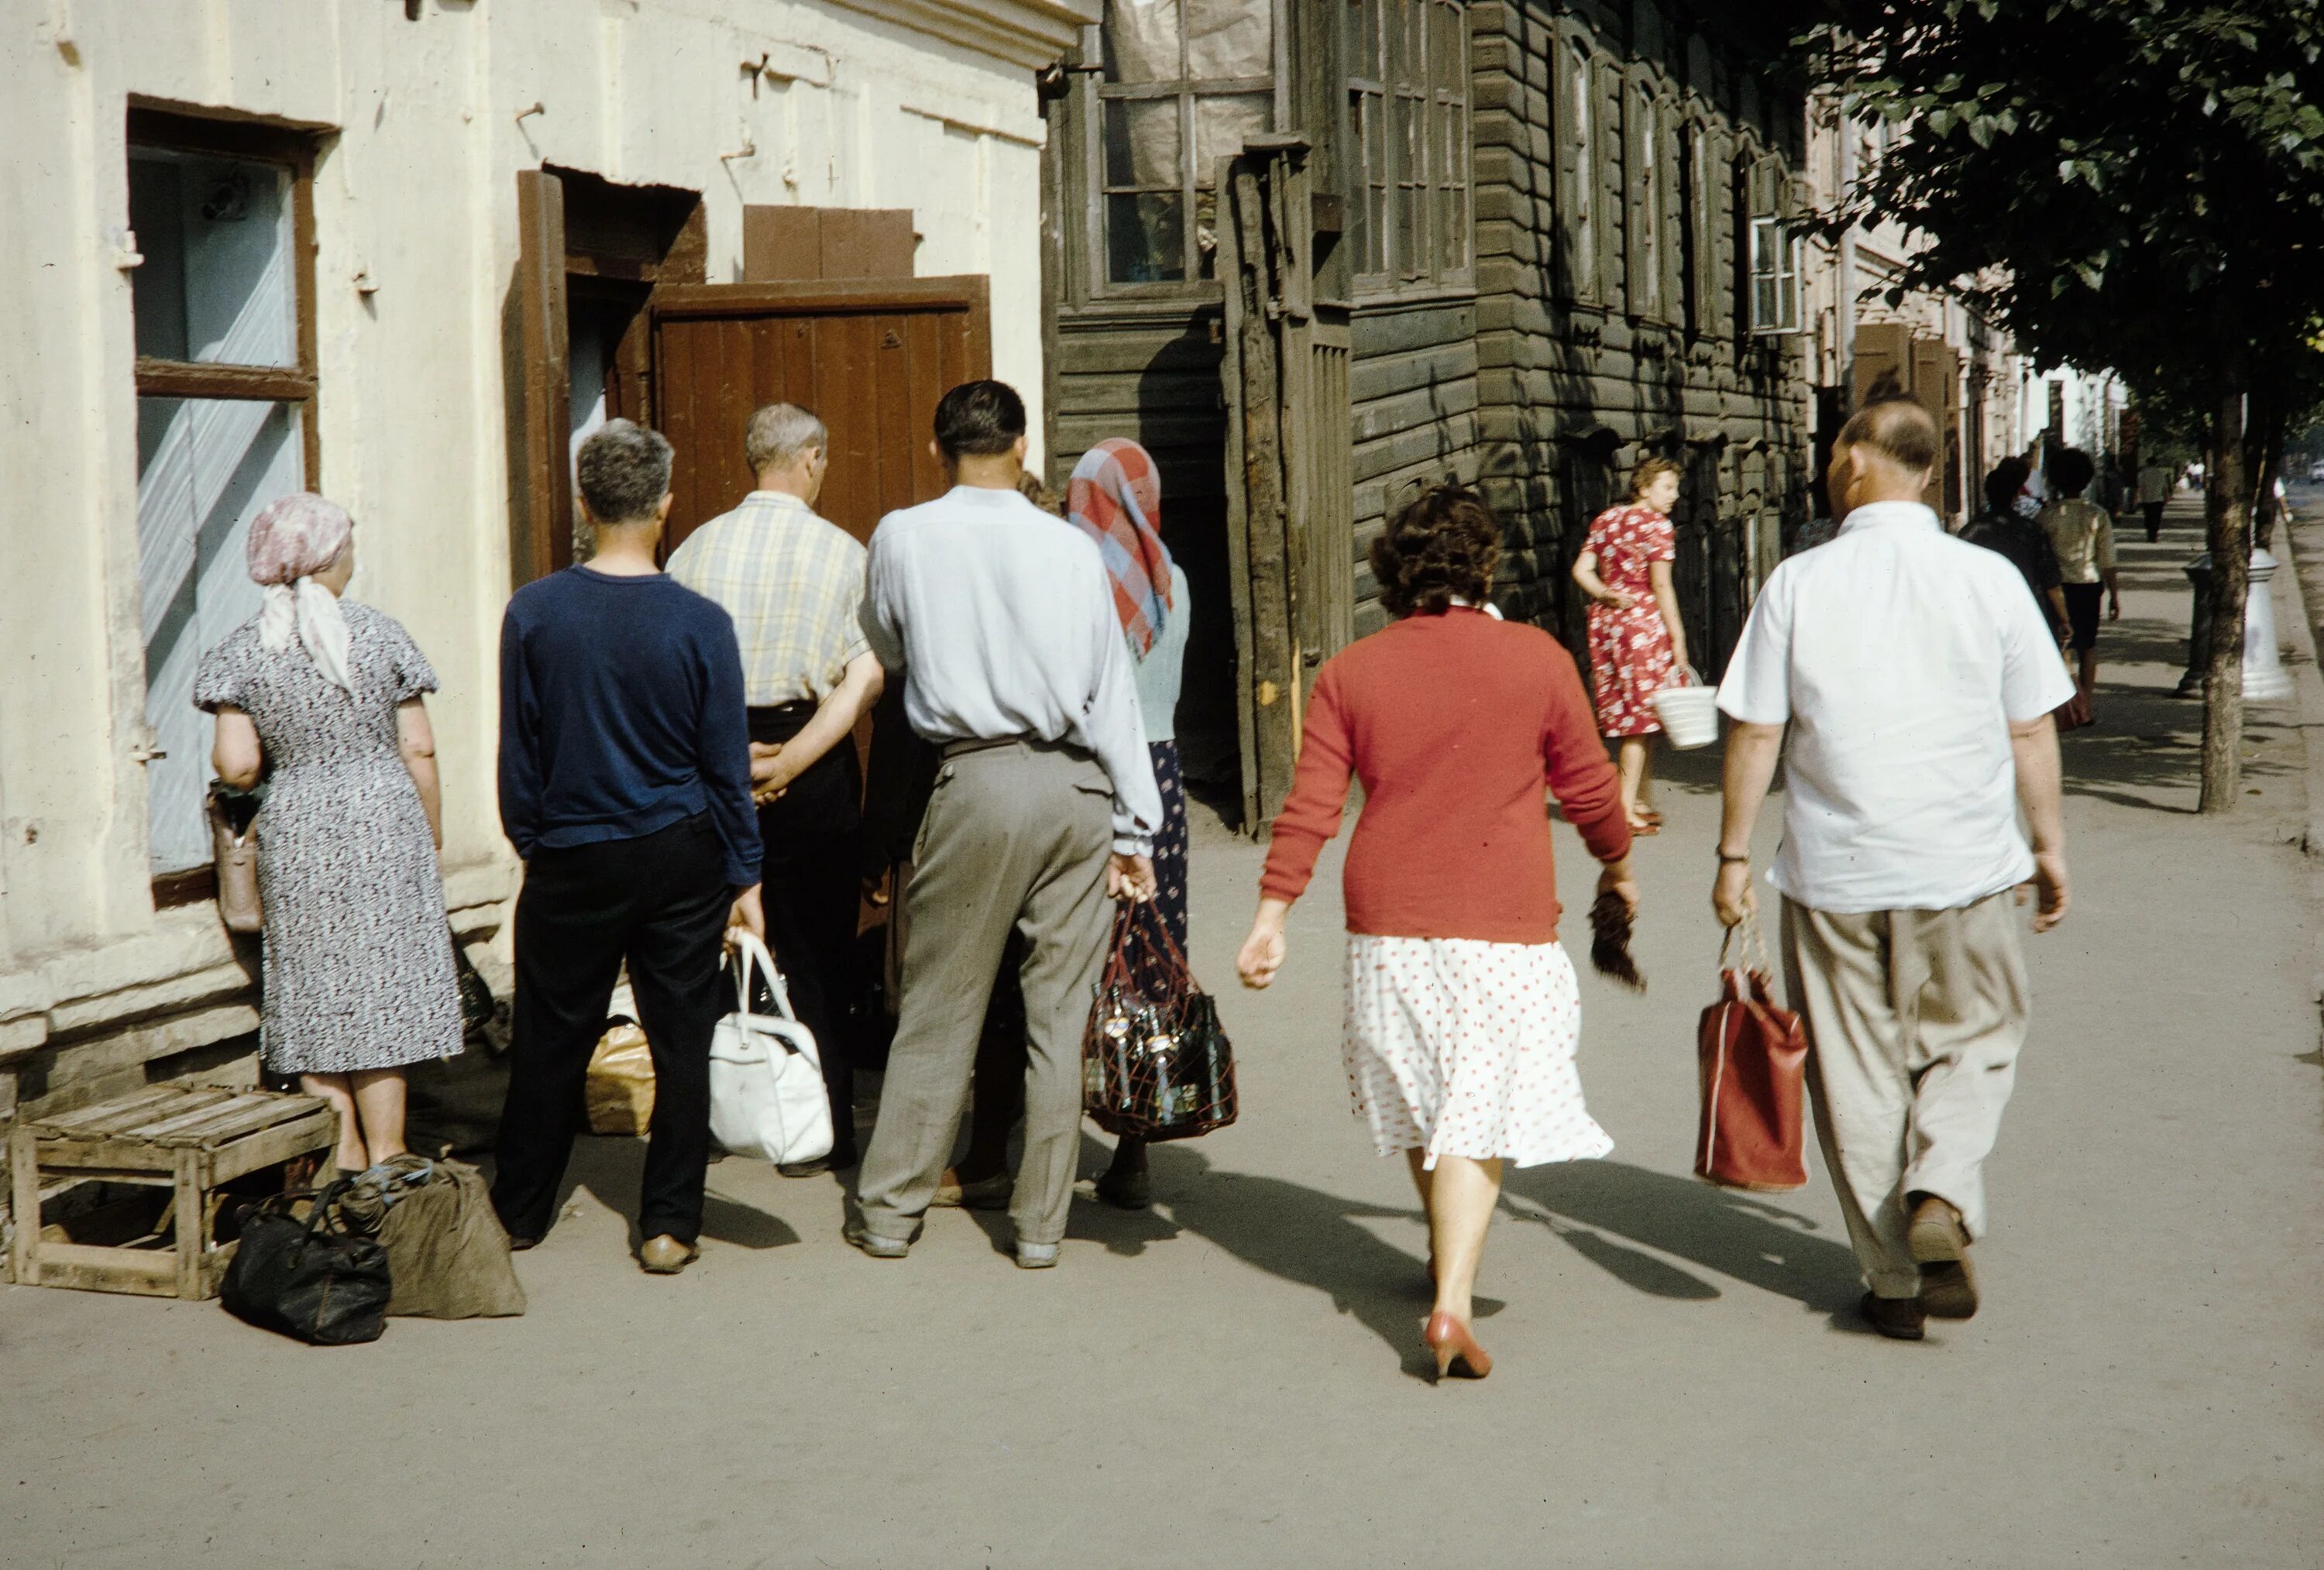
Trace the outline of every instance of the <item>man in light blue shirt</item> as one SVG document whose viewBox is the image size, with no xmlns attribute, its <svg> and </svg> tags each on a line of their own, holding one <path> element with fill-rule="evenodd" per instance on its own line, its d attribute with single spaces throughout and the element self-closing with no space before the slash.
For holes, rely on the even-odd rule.
<svg viewBox="0 0 2324 1570">
<path fill-rule="evenodd" d="M 1098 546 L 1020 495 L 1027 420 L 1021 399 L 1004 384 L 986 380 L 952 389 L 936 411 L 936 448 L 955 483 L 943 498 L 886 517 L 873 535 L 862 630 L 882 666 L 904 678 L 904 710 L 914 730 L 944 754 L 902 897 L 906 930 L 897 1034 L 859 1186 L 863 1217 L 848 1238 L 874 1258 L 903 1258 L 935 1193 L 958 1131 L 976 1045 L 1002 948 L 1012 927 L 1028 941 L 1021 978 L 1028 1019 L 1025 1142 L 1011 1206 L 1019 1265 L 1040 1269 L 1056 1262 L 1076 1168 L 1082 1096 L 1081 1040 L 1111 923 L 1107 899 L 1151 896 L 1151 840 L 1162 815 L 1127 652 Z"/>
</svg>

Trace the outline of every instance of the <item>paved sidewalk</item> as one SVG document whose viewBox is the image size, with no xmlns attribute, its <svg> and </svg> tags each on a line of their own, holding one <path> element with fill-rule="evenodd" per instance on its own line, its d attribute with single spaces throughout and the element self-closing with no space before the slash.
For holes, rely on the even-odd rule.
<svg viewBox="0 0 2324 1570">
<path fill-rule="evenodd" d="M 1296 914 L 1286 980 L 1264 997 L 1232 989 L 1231 962 L 1251 903 L 1259 852 L 1206 826 L 1196 847 L 1194 962 L 1222 998 L 1243 1061 L 1245 1122 L 1208 1140 L 1156 1150 L 1158 1210 L 1139 1218 L 1078 1202 L 1061 1270 L 1015 1272 L 1001 1218 L 939 1212 L 908 1262 L 871 1262 L 840 1242 L 838 1189 L 731 1160 L 718 1167 L 704 1261 L 676 1281 L 641 1277 L 623 1253 L 639 1157 L 632 1142 L 587 1141 L 575 1217 L 521 1263 L 533 1310 L 514 1322 L 396 1322 L 374 1347 L 307 1351 L 238 1326 L 215 1307 L 0 1288 L 0 1561 L 14 1566 L 186 1565 L 964 1566 L 2310 1566 L 2324 1540 L 2324 1321 L 2315 1217 L 2324 1147 L 2309 869 L 2298 849 L 2305 760 L 2288 710 L 2254 710 L 2247 811 L 2226 822 L 2192 816 L 2199 705 L 2173 699 L 2199 520 L 2182 508 L 2159 546 L 2126 541 L 2126 618 L 2107 630 L 2099 727 L 2066 739 L 2074 916 L 2029 946 L 2039 1013 L 1992 1177 L 1996 1235 L 1980 1251 L 1987 1309 L 1915 1346 L 1877 1340 L 1852 1321 L 1857 1280 L 1821 1170 L 1798 1195 L 1744 1198 L 1691 1180 L 1693 1016 L 1712 991 L 1713 757 L 1686 755 L 1660 801 L 1671 826 L 1643 848 L 1645 999 L 1585 979 L 1584 1080 L 1613 1157 L 1517 1174 L 1486 1260 L 1491 1381 L 1433 1389 L 1416 1375 L 1425 1239 L 1400 1164 L 1371 1156 L 1340 1070 L 1338 895 L 1329 875 Z M 1592 869 L 1561 828 L 1562 885 L 1578 926 Z"/>
</svg>

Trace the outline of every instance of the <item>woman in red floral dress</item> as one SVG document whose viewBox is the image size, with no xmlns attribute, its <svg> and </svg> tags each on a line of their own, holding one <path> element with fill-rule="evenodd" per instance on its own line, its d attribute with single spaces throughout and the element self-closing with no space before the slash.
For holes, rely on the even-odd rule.
<svg viewBox="0 0 2324 1570">
<path fill-rule="evenodd" d="M 1672 459 L 1651 455 L 1639 462 L 1632 475 L 1630 503 L 1604 511 L 1594 520 L 1572 577 L 1591 599 L 1587 620 L 1599 730 L 1618 740 L 1621 798 L 1634 833 L 1655 834 L 1662 820 L 1649 804 L 1649 738 L 1662 730 L 1651 700 L 1654 693 L 1678 680 L 1688 663 L 1685 637 L 1671 578 L 1675 538 L 1668 514 L 1679 492 L 1678 469 Z"/>
</svg>

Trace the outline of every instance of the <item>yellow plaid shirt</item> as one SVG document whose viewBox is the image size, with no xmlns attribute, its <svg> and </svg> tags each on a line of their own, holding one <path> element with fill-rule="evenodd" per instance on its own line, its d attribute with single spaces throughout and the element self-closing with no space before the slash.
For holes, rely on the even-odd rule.
<svg viewBox="0 0 2324 1570">
<path fill-rule="evenodd" d="M 788 493 L 760 491 L 689 535 L 668 561 L 667 571 L 682 584 L 722 605 L 734 621 L 745 680 L 745 702 L 755 708 L 825 698 L 839 684 L 849 663 L 870 650 L 858 620 L 867 582 L 866 547 Z"/>
</svg>

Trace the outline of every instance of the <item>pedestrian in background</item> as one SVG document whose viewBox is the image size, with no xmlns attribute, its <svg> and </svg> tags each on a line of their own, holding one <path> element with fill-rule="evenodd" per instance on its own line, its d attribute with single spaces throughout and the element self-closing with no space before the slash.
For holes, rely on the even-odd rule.
<svg viewBox="0 0 2324 1570">
<path fill-rule="evenodd" d="M 1960 534 L 1962 540 L 1999 553 L 2016 567 L 2051 628 L 2053 639 L 2062 643 L 2066 635 L 2067 613 L 2057 555 L 2046 531 L 2017 512 L 2013 504 L 2027 476 L 2024 460 L 2009 456 L 1999 463 L 1982 482 L 1986 507 Z"/>
<path fill-rule="evenodd" d="M 2175 489 L 2175 477 L 2170 470 L 2156 461 L 2151 460 L 2140 469 L 2137 478 L 2138 502 L 2144 513 L 2146 538 L 2150 544 L 2158 541 L 2165 506 Z"/>
<path fill-rule="evenodd" d="M 1618 741 L 1622 805 L 1633 833 L 1657 834 L 1663 819 L 1650 805 L 1650 741 L 1663 730 L 1651 697 L 1677 680 L 1689 665 L 1685 635 L 1672 579 L 1675 533 L 1668 515 L 1680 491 L 1677 464 L 1665 456 L 1648 455 L 1632 472 L 1629 503 L 1603 511 L 1593 521 L 1571 575 L 1589 597 L 1588 632 L 1599 730 Z"/>
<path fill-rule="evenodd" d="M 583 1079 L 624 961 L 653 1059 L 655 1097 L 638 1220 L 645 1271 L 675 1274 L 696 1257 L 709 1147 L 709 1050 L 714 1028 L 731 999 L 720 976 L 724 933 L 731 923 L 762 937 L 760 839 L 752 791 L 744 682 L 733 620 L 723 609 L 660 572 L 655 556 L 670 505 L 671 446 L 660 435 L 618 418 L 590 435 L 576 456 L 580 507 L 597 540 L 594 557 L 518 589 L 504 615 L 501 652 L 500 806 L 504 831 L 526 866 L 514 918 L 515 978 L 509 1083 L 500 1128 L 493 1202 L 516 1248 L 537 1244 L 555 1218 L 559 1184 L 583 1115 Z"/>
<path fill-rule="evenodd" d="M 2040 893 L 2034 930 L 2054 927 L 2069 908 L 2054 711 L 2074 694 L 2021 575 L 1996 554 L 1950 537 L 1922 499 L 1941 451 L 1936 426 L 1922 405 L 1900 399 L 1869 402 L 1840 432 L 1827 480 L 1842 532 L 1829 546 L 1783 562 L 1759 593 L 1720 693 L 1730 719 L 1714 911 L 1731 928 L 1757 909 L 1750 877 L 1752 833 L 1789 730 L 1783 841 L 1768 880 L 1782 895 L 1785 984 L 1812 1040 L 1810 1082 L 1824 1156 L 1868 1288 L 1860 1311 L 1882 1336 L 1919 1340 L 1928 1315 L 1965 1319 L 1979 1304 L 1968 1245 L 1987 1229 L 1982 1165 L 1995 1143 L 2027 1025 L 2030 998 L 2010 892 L 2031 880 Z"/>
<path fill-rule="evenodd" d="M 1033 1270 L 1056 1263 L 1075 1174 L 1082 1101 L 1082 1039 L 1110 931 L 1109 897 L 1150 897 L 1155 881 L 1149 850 L 1162 814 L 1110 581 L 1098 546 L 1020 494 L 1027 418 L 1021 399 L 1002 382 L 979 380 L 947 391 L 935 414 L 935 448 L 954 482 L 943 498 L 887 516 L 873 535 L 863 629 L 885 668 L 902 674 L 910 727 L 945 754 L 901 897 L 909 932 L 903 947 L 900 1010 L 876 1125 L 861 1172 L 862 1220 L 846 1227 L 847 1239 L 875 1258 L 904 1258 L 941 1178 L 956 1136 L 994 974 L 1009 932 L 1021 929 L 1028 948 L 1020 976 L 1027 1009 L 1026 1134 L 1011 1205 L 1017 1264 Z"/>
<path fill-rule="evenodd" d="M 1307 886 L 1323 845 L 1339 831 L 1352 776 L 1364 785 L 1364 803 L 1345 861 L 1347 1013 L 1343 1048 L 1351 1096 L 1381 1155 L 1405 1154 L 1429 1221 L 1434 1304 L 1424 1335 L 1440 1373 L 1483 1378 L 1493 1365 L 1471 1331 L 1473 1287 L 1505 1161 L 1521 1165 L 1603 1156 L 1612 1143 L 1586 1111 L 1576 1064 L 1581 1014 L 1575 971 L 1557 940 L 1559 910 L 1545 791 L 1605 868 L 1598 886 L 1637 908 L 1624 802 L 1572 658 L 1548 633 L 1485 614 L 1502 530 L 1476 492 L 1447 482 L 1414 500 L 1371 546 L 1370 563 L 1393 622 L 1325 662 L 1315 678 L 1291 793 L 1275 823 L 1256 917 L 1237 961 L 1246 985 L 1266 988 L 1285 962 L 1287 911 Z"/>
<path fill-rule="evenodd" d="M 757 409 L 747 427 L 743 451 L 758 486 L 738 507 L 696 529 L 669 557 L 669 575 L 727 611 L 740 643 L 751 744 L 752 785 L 762 849 L 760 875 L 768 941 L 784 975 L 793 1007 L 817 1043 L 833 1120 L 834 1145 L 828 1156 L 780 1169 L 791 1177 L 855 1166 L 853 1002 L 862 840 L 862 772 L 853 733 L 883 691 L 884 675 L 859 627 L 868 555 L 863 546 L 813 510 L 828 471 L 829 433 L 814 413 L 788 403 Z"/>
<path fill-rule="evenodd" d="M 2079 656 L 2079 693 L 2086 708 L 2092 703 L 2098 665 L 2097 651 L 2102 593 L 2107 620 L 2118 620 L 2121 609 L 2111 514 L 2081 494 L 2092 482 L 2093 466 L 2088 453 L 2068 447 L 2056 456 L 2052 479 L 2052 497 L 2036 519 L 2049 537 L 2059 562 L 2070 627 L 2070 646 Z"/>
<path fill-rule="evenodd" d="M 423 696 L 438 686 L 433 670 L 400 622 L 374 608 L 343 599 L 355 563 L 351 518 L 322 495 L 303 491 L 274 500 L 252 522 L 245 550 L 250 576 L 265 589 L 261 611 L 202 656 L 193 702 L 217 716 L 212 763 L 222 784 L 267 791 L 254 830 L 264 929 L 260 1046 L 263 1064 L 329 1103 L 339 1119 L 336 1164 L 346 1174 L 405 1152 L 405 1065 L 460 1053 L 464 1033 L 438 861 L 442 813 L 433 739 Z"/>
</svg>

